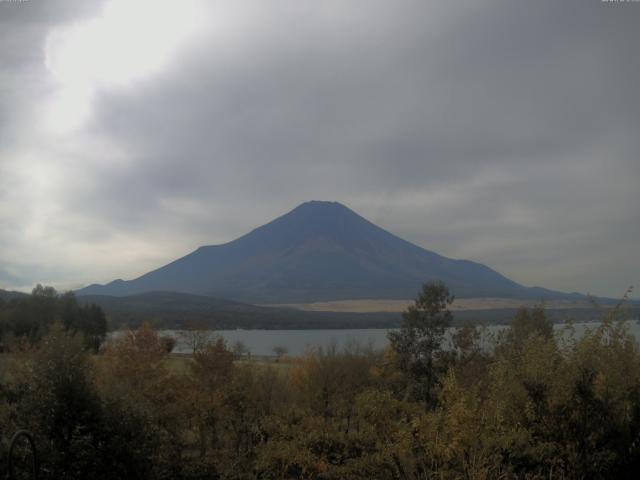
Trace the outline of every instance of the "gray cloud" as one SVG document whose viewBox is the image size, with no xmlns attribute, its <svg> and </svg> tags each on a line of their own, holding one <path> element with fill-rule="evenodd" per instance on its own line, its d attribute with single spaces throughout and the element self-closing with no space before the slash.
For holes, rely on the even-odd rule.
<svg viewBox="0 0 640 480">
<path fill-rule="evenodd" d="M 29 261 L 48 262 L 47 278 L 31 279 L 67 285 L 135 276 L 204 244 L 225 242 L 311 198 L 340 200 L 375 222 L 405 238 L 444 255 L 481 261 L 524 284 L 616 295 L 638 279 L 637 239 L 640 235 L 639 150 L 640 110 L 637 24 L 640 19 L 639 5 L 592 2 L 472 2 L 457 4 L 416 1 L 324 2 L 320 5 L 283 0 L 273 0 L 250 6 L 222 2 L 210 5 L 210 31 L 173 58 L 168 69 L 126 87 L 100 87 L 95 93 L 92 115 L 79 132 L 55 142 L 43 141 L 40 149 L 52 158 L 37 158 L 30 167 L 17 168 L 14 160 L 6 173 L 15 177 L 11 185 L 0 183 L 0 214 L 13 231 L 0 235 L 0 246 L 15 256 L 26 254 L 29 245 L 42 251 Z M 48 91 L 40 55 L 14 51 L 3 73 L 34 69 L 30 93 Z M 33 17 L 37 25 L 23 43 L 41 47 L 48 29 L 69 19 L 73 9 L 61 11 L 51 7 Z M 38 168 L 54 168 L 44 198 L 29 199 L 28 172 Z M 3 85 L 0 105 L 20 117 L 25 102 L 6 93 L 19 84 L 9 75 Z M 11 121 L 0 130 L 32 142 L 27 119 Z M 0 264 L 11 261 L 13 273 L 30 262 L 0 255 Z M 25 23 L 16 7 L 6 23 L 14 27 Z M 216 23 L 222 10 L 226 9 L 231 27 Z M 16 282 L 0 271 L 0 280 L 9 285 Z M 81 15 L 99 10 L 95 3 Z M 24 210 L 17 214 L 17 202 L 22 200 Z"/>
</svg>

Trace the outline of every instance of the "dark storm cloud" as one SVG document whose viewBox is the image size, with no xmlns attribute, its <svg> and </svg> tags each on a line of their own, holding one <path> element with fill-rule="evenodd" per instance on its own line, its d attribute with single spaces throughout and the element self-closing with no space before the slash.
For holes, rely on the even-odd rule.
<svg viewBox="0 0 640 480">
<path fill-rule="evenodd" d="M 637 52 L 640 5 L 596 2 L 416 2 L 325 2 L 321 5 L 281 0 L 244 7 L 229 2 L 211 3 L 210 34 L 175 58 L 164 74 L 141 81 L 130 88 L 101 89 L 95 98 L 93 115 L 82 134 L 106 140 L 107 148 L 99 152 L 70 147 L 65 154 L 76 181 L 72 188 L 60 191 L 61 211 L 73 213 L 74 228 L 88 218 L 101 218 L 102 224 L 82 227 L 84 237 L 107 236 L 114 244 L 130 239 L 153 250 L 159 241 L 170 245 L 135 262 L 131 259 L 86 281 L 139 274 L 201 244 L 225 242 L 311 198 L 338 200 L 399 235 L 442 254 L 482 261 L 525 284 L 540 284 L 553 288 L 615 294 L 639 279 L 635 250 L 640 231 L 638 204 L 640 105 Z M 240 20 L 219 35 L 215 21 L 223 9 L 240 11 Z"/>
</svg>

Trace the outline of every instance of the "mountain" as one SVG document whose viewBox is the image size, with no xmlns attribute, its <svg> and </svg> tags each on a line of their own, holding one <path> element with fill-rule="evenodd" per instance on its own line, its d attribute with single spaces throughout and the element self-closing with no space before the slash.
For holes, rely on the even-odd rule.
<svg viewBox="0 0 640 480">
<path fill-rule="evenodd" d="M 0 299 L 7 301 L 18 298 L 23 298 L 29 296 L 26 294 L 21 292 L 11 291 L 0 289 Z"/>
<path fill-rule="evenodd" d="M 565 294 L 544 289 L 524 287 L 486 266 L 472 261 L 451 259 L 410 243 L 373 224 L 340 203 L 311 201 L 229 243 L 202 247 L 179 259 L 133 280 L 116 280 L 106 285 L 91 285 L 78 291 L 79 296 L 91 294 L 122 296 L 154 291 L 171 291 L 218 297 L 253 303 L 293 303 L 362 298 L 414 298 L 423 282 L 436 279 L 444 281 L 457 297 L 493 297 L 537 299 L 568 298 L 577 294 Z"/>
</svg>

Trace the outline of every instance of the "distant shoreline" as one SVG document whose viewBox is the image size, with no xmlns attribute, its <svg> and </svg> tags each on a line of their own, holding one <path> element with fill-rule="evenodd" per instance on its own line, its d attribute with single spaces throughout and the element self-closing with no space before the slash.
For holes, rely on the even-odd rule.
<svg viewBox="0 0 640 480">
<path fill-rule="evenodd" d="M 185 330 L 175 329 L 158 330 L 159 336 L 169 336 L 177 339 L 177 344 L 172 354 L 178 356 L 191 356 L 190 337 L 192 333 L 199 337 L 199 341 L 219 335 L 225 339 L 231 349 L 236 342 L 241 342 L 251 354 L 251 358 L 268 360 L 277 356 L 272 352 L 276 346 L 284 346 L 288 355 L 293 357 L 304 355 L 308 348 L 329 348 L 333 345 L 340 349 L 352 343 L 364 347 L 370 346 L 376 350 L 383 350 L 388 345 L 387 332 L 394 328 L 371 328 L 367 329 L 281 329 L 277 330 L 261 329 L 247 330 L 243 329 L 225 330 L 214 330 L 190 332 Z M 482 337 L 482 344 L 488 344 L 492 335 L 507 328 L 507 324 L 497 325 L 484 325 Z M 600 324 L 599 320 L 588 322 L 576 322 L 572 324 L 578 338 L 587 330 L 595 328 Z M 636 339 L 640 339 L 640 323 L 636 320 L 629 320 L 629 329 Z M 559 323 L 553 326 L 556 332 L 561 332 L 566 325 Z M 124 331 L 110 332 L 110 337 L 116 337 Z M 455 325 L 448 330 L 447 339 L 452 334 Z"/>
<path fill-rule="evenodd" d="M 353 313 L 400 313 L 414 302 L 410 299 L 349 299 L 323 302 L 275 304 L 261 304 L 260 306 L 276 308 L 290 308 L 303 311 Z M 554 300 L 542 302 L 533 300 L 502 298 L 461 298 L 455 300 L 450 307 L 450 311 L 468 311 L 514 309 L 525 307 L 529 308 L 540 305 L 549 310 L 562 309 L 594 309 L 593 305 L 585 300 Z"/>
</svg>

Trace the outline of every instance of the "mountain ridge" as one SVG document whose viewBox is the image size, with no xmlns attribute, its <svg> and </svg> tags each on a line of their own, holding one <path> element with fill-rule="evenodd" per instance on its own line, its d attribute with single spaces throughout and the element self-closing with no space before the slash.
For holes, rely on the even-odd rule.
<svg viewBox="0 0 640 480">
<path fill-rule="evenodd" d="M 0 289 L 0 297 L 3 301 L 7 301 L 19 298 L 23 298 L 28 296 L 28 294 L 21 292 Z"/>
<path fill-rule="evenodd" d="M 321 301 L 360 298 L 413 298 L 424 281 L 441 280 L 448 284 L 454 294 L 461 297 L 495 297 L 533 299 L 578 298 L 579 294 L 568 294 L 537 287 L 524 287 L 483 264 L 467 260 L 451 259 L 411 243 L 377 226 L 338 202 L 310 201 L 228 243 L 202 246 L 188 254 L 132 280 L 119 279 L 104 285 L 93 284 L 77 291 L 78 295 L 95 294 L 122 296 L 162 290 L 213 296 L 248 303 L 280 303 Z"/>
</svg>

